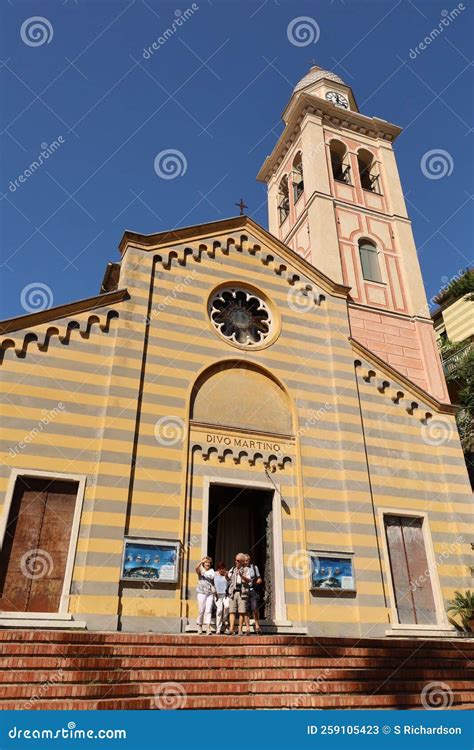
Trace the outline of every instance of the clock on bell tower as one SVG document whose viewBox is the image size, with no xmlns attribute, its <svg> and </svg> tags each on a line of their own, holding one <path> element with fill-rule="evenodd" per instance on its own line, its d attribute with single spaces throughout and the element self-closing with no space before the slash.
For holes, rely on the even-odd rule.
<svg viewBox="0 0 474 750">
<path fill-rule="evenodd" d="M 449 401 L 438 353 L 412 231 L 392 145 L 401 132 L 401 128 L 382 119 L 360 113 L 351 88 L 337 74 L 314 65 L 295 87 L 282 116 L 285 127 L 271 154 L 266 158 L 257 178 L 268 186 L 269 230 L 307 261 L 335 281 L 350 287 L 349 314 L 352 336 L 404 375 L 442 401 Z"/>
</svg>

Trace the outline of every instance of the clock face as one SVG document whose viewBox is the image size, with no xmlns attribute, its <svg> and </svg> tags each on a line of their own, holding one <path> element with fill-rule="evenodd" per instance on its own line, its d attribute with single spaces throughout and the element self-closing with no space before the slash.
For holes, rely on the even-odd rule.
<svg viewBox="0 0 474 750">
<path fill-rule="evenodd" d="M 337 106 L 347 109 L 349 105 L 347 98 L 341 94 L 333 91 L 331 91 L 326 93 L 326 99 Z"/>
</svg>

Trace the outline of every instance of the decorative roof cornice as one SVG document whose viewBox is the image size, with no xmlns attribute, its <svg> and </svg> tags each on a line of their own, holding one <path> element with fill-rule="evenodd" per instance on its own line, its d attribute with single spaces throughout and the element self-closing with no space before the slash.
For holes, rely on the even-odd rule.
<svg viewBox="0 0 474 750">
<path fill-rule="evenodd" d="M 288 111 L 288 120 L 284 130 L 276 144 L 271 154 L 267 156 L 257 176 L 257 180 L 267 183 L 278 168 L 299 133 L 302 122 L 305 116 L 310 115 L 321 117 L 324 124 L 332 125 L 378 139 L 394 142 L 403 129 L 382 119 L 367 116 L 353 111 L 342 109 L 323 99 L 307 93 L 301 92 L 289 106 Z"/>
<path fill-rule="evenodd" d="M 96 309 L 123 301 L 129 298 L 128 289 L 122 289 L 88 298 L 76 301 L 55 307 L 13 318 L 0 321 L 0 334 L 5 334 L 32 327 L 55 320 Z"/>
<path fill-rule="evenodd" d="M 247 231 L 265 246 L 252 245 L 244 234 L 241 238 L 238 250 L 246 250 L 251 254 L 260 258 L 263 264 L 270 267 L 279 275 L 285 275 L 290 285 L 302 280 L 295 270 L 333 296 L 347 298 L 350 288 L 329 278 L 249 217 L 243 215 L 231 218 L 150 235 L 143 235 L 129 231 L 125 232 L 119 246 L 122 256 L 130 245 L 146 251 L 156 251 L 163 255 L 164 268 L 170 267 L 173 260 L 182 265 L 186 263 L 186 258 L 192 256 L 199 260 L 200 256 L 206 253 L 213 258 L 219 251 L 226 255 L 229 251 L 229 242 L 222 243 L 214 241 L 220 236 L 239 231 Z M 178 254 L 175 246 L 189 241 L 190 246 Z M 273 257 L 265 248 L 269 248 L 278 254 L 278 258 Z M 211 238 L 213 241 L 209 247 L 202 242 Z M 230 243 L 237 246 L 236 242 L 231 238 Z M 198 246 L 191 247 L 194 241 Z M 281 263 L 282 259 L 287 265 Z"/>
<path fill-rule="evenodd" d="M 352 348 L 358 355 L 370 362 L 387 377 L 395 381 L 403 386 L 422 401 L 427 404 L 434 410 L 439 413 L 455 415 L 457 411 L 457 407 L 451 404 L 441 402 L 390 365 L 381 359 L 375 354 L 357 341 L 351 337 L 349 338 Z M 402 393 L 399 398 L 402 398 L 406 395 Z"/>
</svg>

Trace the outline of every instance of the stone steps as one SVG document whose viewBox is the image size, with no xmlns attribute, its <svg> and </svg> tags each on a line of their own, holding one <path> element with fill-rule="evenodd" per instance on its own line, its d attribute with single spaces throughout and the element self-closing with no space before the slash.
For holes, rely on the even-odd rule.
<svg viewBox="0 0 474 750">
<path fill-rule="evenodd" d="M 377 680 L 357 681 L 333 681 L 296 680 L 292 678 L 286 681 L 280 680 L 262 680 L 255 681 L 247 679 L 242 680 L 220 681 L 218 685 L 219 695 L 282 693 L 288 694 L 301 693 L 306 695 L 317 694 L 349 694 L 362 693 L 371 695 L 386 693 L 388 687 L 391 693 L 421 692 L 426 684 L 425 680 L 417 681 L 390 681 L 386 683 Z M 170 685 L 170 680 L 156 682 L 126 682 L 112 681 L 105 683 L 94 682 L 67 684 L 52 683 L 47 686 L 47 700 L 56 699 L 108 697 L 106 698 L 144 695 L 152 697 L 159 694 L 161 685 Z M 216 695 L 216 686 L 214 681 L 189 682 L 186 677 L 180 677 L 179 684 L 187 695 Z M 12 699 L 31 700 L 31 685 L 3 684 L 1 701 Z M 462 680 L 450 680 L 449 685 L 452 693 L 461 695 L 467 699 L 474 700 L 474 687 L 470 679 Z"/>
<path fill-rule="evenodd" d="M 365 669 L 326 669 L 323 674 L 311 667 L 291 669 L 287 665 L 285 669 L 273 668 L 243 668 L 225 670 L 169 668 L 165 669 L 133 669 L 97 670 L 92 668 L 87 670 L 77 670 L 39 669 L 34 670 L 26 669 L 0 671 L 0 682 L 3 686 L 41 683 L 52 680 L 53 675 L 57 674 L 55 681 L 59 684 L 102 682 L 113 681 L 117 683 L 137 682 L 144 683 L 158 683 L 168 681 L 195 682 L 223 682 L 232 678 L 232 681 L 286 681 L 293 680 L 314 682 L 321 684 L 348 681 L 363 682 L 367 685 L 371 681 L 385 682 L 391 679 L 394 673 L 389 670 L 374 669 L 369 671 Z M 452 685 L 454 681 L 464 681 L 473 676 L 469 670 L 455 670 L 443 670 L 443 677 Z M 412 670 L 398 669 L 395 674 L 395 679 L 405 684 L 415 682 Z M 439 672 L 435 670 L 419 670 L 416 674 L 416 680 L 433 681 L 439 679 Z"/>
<path fill-rule="evenodd" d="M 72 697 L 67 700 L 10 700 L 0 703 L 0 709 L 12 710 L 138 710 L 176 708 L 191 710 L 230 709 L 416 709 L 423 708 L 419 693 L 360 695 L 308 694 L 296 693 L 290 694 L 264 695 L 209 695 L 189 696 L 178 694 L 176 698 L 160 700 L 159 694 L 154 697 L 114 698 L 91 700 Z M 450 709 L 471 708 L 474 704 L 474 692 L 465 694 L 454 694 Z"/>
<path fill-rule="evenodd" d="M 469 639 L 429 641 L 400 639 L 337 639 L 282 635 L 239 637 L 81 632 L 54 630 L 0 630 L 0 709 L 79 709 L 106 710 L 183 708 L 187 709 L 240 708 L 416 708 L 422 706 L 422 694 L 428 684 L 444 682 L 452 709 L 474 704 L 474 641 Z"/>
</svg>

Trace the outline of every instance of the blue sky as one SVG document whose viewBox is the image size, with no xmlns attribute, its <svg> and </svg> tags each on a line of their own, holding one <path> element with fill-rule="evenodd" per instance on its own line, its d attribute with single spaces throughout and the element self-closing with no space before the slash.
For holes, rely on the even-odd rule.
<svg viewBox="0 0 474 750">
<path fill-rule="evenodd" d="M 428 297 L 435 295 L 450 277 L 472 262 L 472 70 L 469 66 L 473 25 L 473 5 L 465 0 L 463 8 L 424 51 L 409 54 L 458 4 L 454 2 L 327 0 L 308 2 L 276 0 L 199 0 L 185 22 L 148 58 L 144 53 L 193 3 L 146 0 L 5 0 L 2 5 L 1 130 L 1 318 L 23 314 L 22 291 L 31 284 L 47 284 L 54 305 L 97 294 L 107 261 L 119 259 L 117 245 L 125 229 L 148 233 L 237 215 L 236 202 L 243 196 L 250 216 L 267 227 L 266 190 L 254 177 L 282 130 L 280 116 L 295 83 L 308 71 L 311 61 L 337 72 L 352 87 L 362 112 L 389 120 L 405 128 L 396 145 L 399 167 L 413 225 Z M 187 165 L 182 176 L 163 180 L 154 169 L 156 155 L 169 148 L 182 152 Z M 303 15 L 312 19 L 317 41 L 303 46 L 290 43 L 287 32 L 290 21 Z M 20 183 L 19 178 L 46 145 L 56 141 L 55 149 L 44 164 Z M 426 176 L 420 167 L 424 155 L 431 150 L 446 152 L 438 163 L 440 172 Z M 37 15 L 45 19 L 37 37 L 28 20 Z"/>
</svg>

